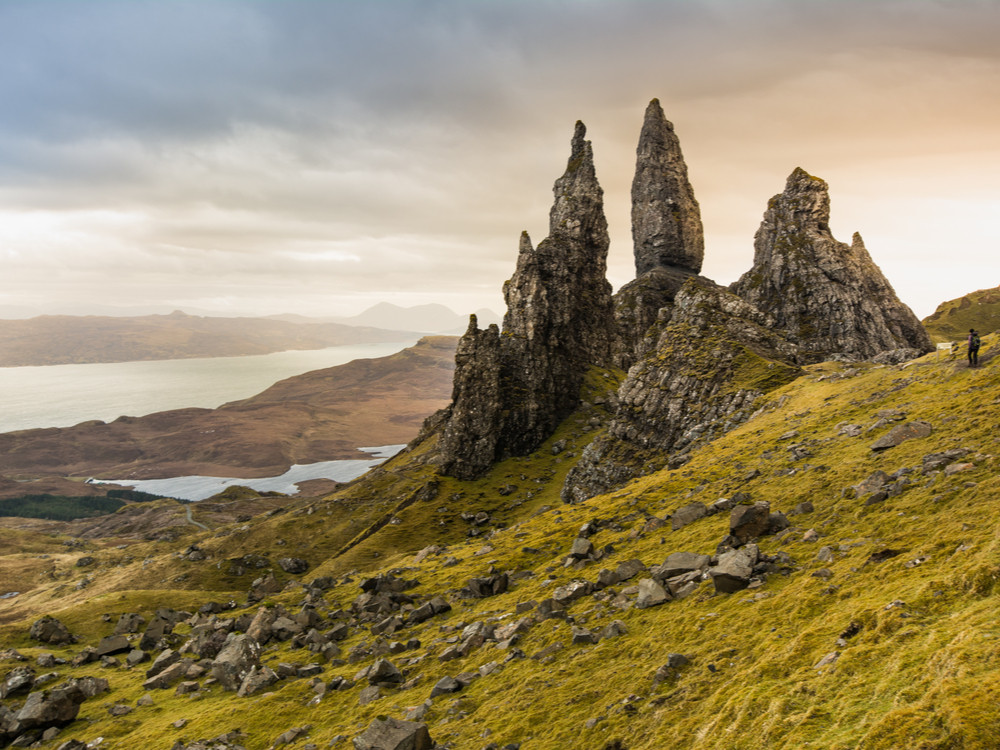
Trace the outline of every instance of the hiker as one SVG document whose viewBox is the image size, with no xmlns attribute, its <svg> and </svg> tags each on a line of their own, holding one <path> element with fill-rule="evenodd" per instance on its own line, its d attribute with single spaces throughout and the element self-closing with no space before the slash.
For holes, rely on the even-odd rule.
<svg viewBox="0 0 1000 750">
<path fill-rule="evenodd" d="M 968 357 L 969 367 L 974 367 L 978 366 L 978 354 L 980 346 L 980 337 L 978 333 L 975 329 L 970 329 L 968 340 Z"/>
</svg>

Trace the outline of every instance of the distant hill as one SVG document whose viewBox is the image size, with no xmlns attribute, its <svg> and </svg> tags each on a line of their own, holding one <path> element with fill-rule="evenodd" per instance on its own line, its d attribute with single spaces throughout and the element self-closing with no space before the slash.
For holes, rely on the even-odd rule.
<svg viewBox="0 0 1000 750">
<path fill-rule="evenodd" d="M 941 303 L 933 314 L 922 321 L 925 328 L 934 340 L 942 342 L 965 339 L 970 328 L 975 328 L 983 335 L 1000 330 L 1000 286 L 994 288 L 975 291 L 960 298 Z"/>
<path fill-rule="evenodd" d="M 176 311 L 168 315 L 153 315 L 137 317 L 71 316 L 43 316 L 22 320 L 0 320 L 0 366 L 23 366 L 258 355 L 281 351 L 318 349 L 348 344 L 390 342 L 412 337 L 412 331 L 386 330 L 374 327 L 330 322 L 280 320 L 269 318 L 223 318 L 194 316 Z"/>
<path fill-rule="evenodd" d="M 428 333 L 463 333 L 468 326 L 469 320 L 468 315 L 459 315 L 444 305 L 436 304 L 426 304 L 406 308 L 387 302 L 381 302 L 356 316 L 336 319 L 339 323 L 355 326 L 366 326 L 380 328 L 402 328 Z M 480 327 L 486 328 L 490 323 L 500 323 L 500 316 L 488 309 L 480 309 L 476 313 Z"/>
<path fill-rule="evenodd" d="M 280 381 L 256 396 L 214 409 L 194 408 L 166 411 L 140 417 L 122 417 L 110 423 L 91 421 L 69 428 L 34 429 L 0 434 L 0 474 L 39 480 L 19 487 L 0 478 L 0 497 L 15 491 L 70 493 L 67 484 L 53 483 L 55 477 L 96 475 L 105 478 L 151 478 L 202 474 L 220 476 L 267 476 L 285 472 L 291 464 L 362 457 L 357 446 L 399 444 L 415 438 L 425 417 L 447 404 L 451 391 L 455 337 L 426 337 L 414 346 L 388 357 L 356 360 L 340 366 L 314 371 Z"/>
</svg>

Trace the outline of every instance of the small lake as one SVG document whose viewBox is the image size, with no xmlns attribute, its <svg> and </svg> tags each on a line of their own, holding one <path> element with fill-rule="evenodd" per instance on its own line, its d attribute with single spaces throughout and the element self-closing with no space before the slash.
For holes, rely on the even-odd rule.
<svg viewBox="0 0 1000 750">
<path fill-rule="evenodd" d="M 118 363 L 79 364 L 6 368 L 0 367 L 0 432 L 47 427 L 66 427 L 90 420 L 112 421 L 122 415 L 139 416 L 166 410 L 191 407 L 215 408 L 225 403 L 250 397 L 285 378 L 346 363 L 356 359 L 385 357 L 416 343 L 417 337 L 394 343 L 358 344 L 303 351 L 288 351 L 256 356 L 147 361 Z"/>
<path fill-rule="evenodd" d="M 339 482 L 351 481 L 401 451 L 405 444 L 373 447 L 360 447 L 360 451 L 372 454 L 372 459 L 329 461 L 303 465 L 294 465 L 281 476 L 248 479 L 202 476 L 188 476 L 172 478 L 147 480 L 91 480 L 96 484 L 111 484 L 128 486 L 140 491 L 183 500 L 198 501 L 206 499 L 235 485 L 248 487 L 259 492 L 273 491 L 288 495 L 298 494 L 297 483 L 315 479 L 327 479 Z"/>
</svg>

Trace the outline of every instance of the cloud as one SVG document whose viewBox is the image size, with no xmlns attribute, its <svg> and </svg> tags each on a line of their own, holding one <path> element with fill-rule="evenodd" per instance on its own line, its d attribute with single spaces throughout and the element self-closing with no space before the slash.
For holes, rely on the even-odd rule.
<svg viewBox="0 0 1000 750">
<path fill-rule="evenodd" d="M 545 236 L 552 183 L 564 168 L 572 126 L 578 117 L 588 123 L 612 233 L 611 277 L 619 285 L 632 277 L 628 191 L 643 107 L 657 95 L 677 127 L 705 218 L 709 274 L 729 282 L 751 264 L 752 236 L 767 201 L 799 165 L 831 182 L 836 233 L 862 231 L 877 262 L 898 266 L 900 253 L 927 255 L 934 245 L 920 229 L 923 207 L 956 194 L 964 202 L 941 215 L 967 263 L 995 271 L 984 257 L 992 239 L 978 231 L 1000 189 L 981 175 L 1000 168 L 996 135 L 1000 121 L 999 5 L 983 1 L 790 2 L 551 0 L 543 2 L 134 2 L 93 0 L 86 3 L 0 2 L 0 41 L 7 63 L 0 72 L 0 211 L 0 246 L 6 270 L 42 308 L 56 304 L 45 272 L 60 267 L 59 299 L 85 305 L 96 278 L 113 278 L 121 299 L 149 300 L 187 285 L 199 289 L 192 299 L 235 300 L 316 309 L 340 299 L 442 300 L 464 309 L 500 304 L 499 286 L 513 269 L 518 233 L 527 228 L 536 242 Z M 967 292 L 958 274 L 936 278 L 928 293 L 938 300 Z M 917 294 L 916 280 L 900 295 Z"/>
</svg>

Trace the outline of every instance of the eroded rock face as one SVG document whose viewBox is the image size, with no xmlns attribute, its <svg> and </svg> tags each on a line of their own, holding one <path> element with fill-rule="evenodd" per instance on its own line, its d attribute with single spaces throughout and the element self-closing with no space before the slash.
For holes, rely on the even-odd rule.
<svg viewBox="0 0 1000 750">
<path fill-rule="evenodd" d="M 673 316 L 660 338 L 653 354 L 634 366 L 619 390 L 620 405 L 607 433 L 585 448 L 580 462 L 569 473 L 561 495 L 566 502 L 577 502 L 669 465 L 680 465 L 693 447 L 722 435 L 751 416 L 759 396 L 799 376 L 795 346 L 773 331 L 768 317 L 727 291 L 705 280 L 690 279 L 677 295 Z"/>
<path fill-rule="evenodd" d="M 503 288 L 508 308 L 501 333 L 494 327 L 479 332 L 474 318 L 458 347 L 452 404 L 446 412 L 440 443 L 440 464 L 445 474 L 467 479 L 479 476 L 500 458 L 530 453 L 553 432 L 558 423 L 576 408 L 584 375 L 589 364 L 611 364 L 615 342 L 611 288 L 605 277 L 609 241 L 603 207 L 603 192 L 596 179 L 591 148 L 582 123 L 577 123 L 566 172 L 555 182 L 548 237 L 534 249 L 526 233 L 521 238 L 516 271 Z"/>
<path fill-rule="evenodd" d="M 801 360 L 806 363 L 821 361 L 837 354 L 855 360 L 867 359 L 887 350 L 912 349 L 912 357 L 934 349 L 925 330 L 910 309 L 902 303 L 866 250 L 859 234 L 855 234 L 851 246 L 834 239 L 829 229 L 830 203 L 827 183 L 798 168 L 788 178 L 784 192 L 772 198 L 756 236 L 754 266 L 730 287 L 735 294 L 773 317 L 778 330 L 799 346 Z"/>
</svg>

